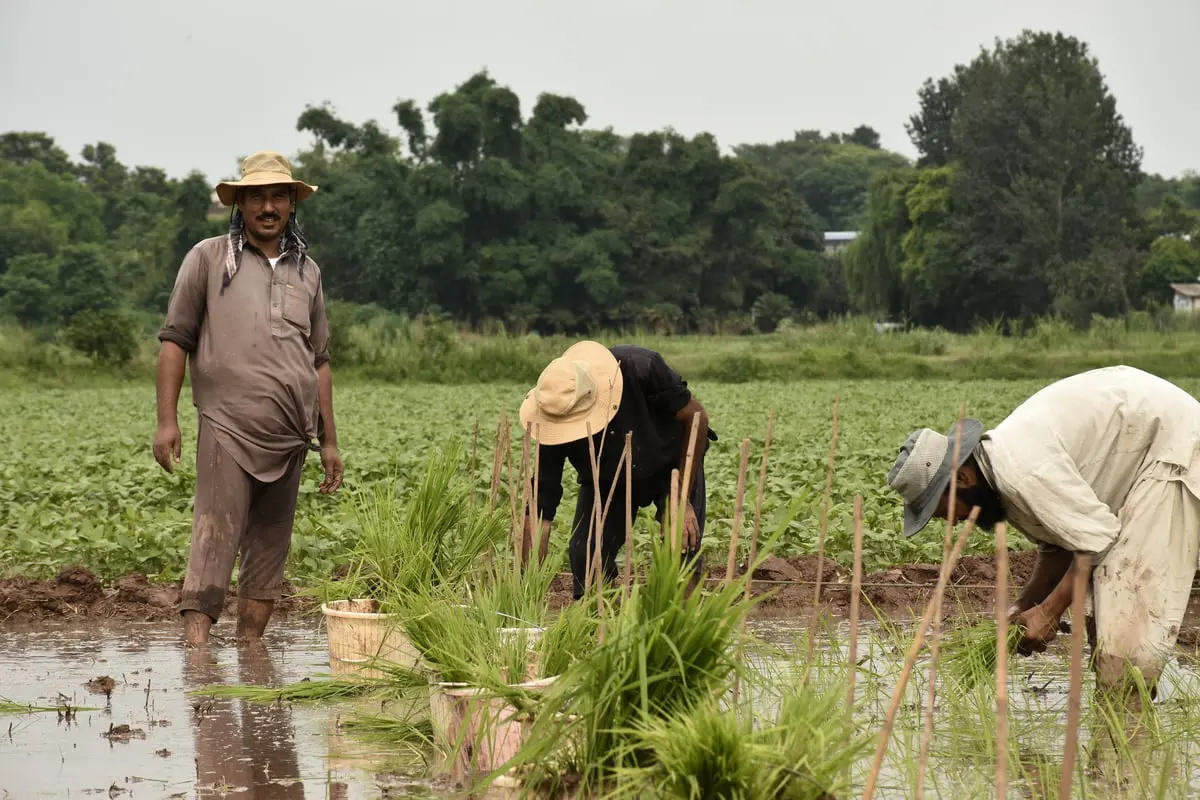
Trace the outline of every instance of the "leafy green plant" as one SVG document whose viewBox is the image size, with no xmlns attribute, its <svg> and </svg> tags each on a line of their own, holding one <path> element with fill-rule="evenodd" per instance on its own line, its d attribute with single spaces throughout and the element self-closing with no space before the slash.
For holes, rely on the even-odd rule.
<svg viewBox="0 0 1200 800">
<path fill-rule="evenodd" d="M 402 502 L 394 481 L 378 482 L 355 497 L 355 518 L 360 536 L 349 556 L 349 568 L 344 578 L 325 580 L 309 591 L 326 600 L 360 598 L 377 600 L 382 614 L 402 610 L 408 596 L 438 587 L 459 587 L 469 579 L 483 554 L 503 539 L 506 521 L 497 514 L 470 508 L 469 489 L 458 474 L 461 451 L 454 445 L 430 458 L 419 486 Z"/>
</svg>

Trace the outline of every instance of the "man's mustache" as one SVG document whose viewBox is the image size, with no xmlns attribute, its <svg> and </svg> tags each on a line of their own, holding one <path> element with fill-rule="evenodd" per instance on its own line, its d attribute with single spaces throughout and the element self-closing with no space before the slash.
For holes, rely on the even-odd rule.
<svg viewBox="0 0 1200 800">
<path fill-rule="evenodd" d="M 277 215 L 271 214 L 261 214 L 256 217 L 256 220 L 261 221 L 277 221 L 281 218 Z"/>
</svg>

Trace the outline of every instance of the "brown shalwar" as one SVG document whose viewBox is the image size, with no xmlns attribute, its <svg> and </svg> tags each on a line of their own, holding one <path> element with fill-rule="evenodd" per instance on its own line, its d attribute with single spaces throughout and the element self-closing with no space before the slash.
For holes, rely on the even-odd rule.
<svg viewBox="0 0 1200 800">
<path fill-rule="evenodd" d="M 270 483 L 262 482 L 249 474 L 223 449 L 206 420 L 201 418 L 197 447 L 197 473 L 192 546 L 180 601 L 180 611 L 201 611 L 216 621 L 222 611 L 235 558 L 241 553 L 237 595 L 242 598 L 271 601 L 279 599 L 290 542 L 301 475 L 307 450 L 297 450 L 281 477 Z"/>
<path fill-rule="evenodd" d="M 188 352 L 194 402 L 200 417 L 193 537 L 180 611 L 201 610 L 216 621 L 221 611 L 235 557 L 241 551 L 239 596 L 265 600 L 277 599 L 290 540 L 301 471 L 309 446 L 318 433 L 319 417 L 317 367 L 328 361 L 329 334 L 320 271 L 313 259 L 288 250 L 273 267 L 260 251 L 246 243 L 235 276 L 226 282 L 225 266 L 230 237 L 220 236 L 201 241 L 184 257 L 158 339 L 173 342 Z"/>
</svg>

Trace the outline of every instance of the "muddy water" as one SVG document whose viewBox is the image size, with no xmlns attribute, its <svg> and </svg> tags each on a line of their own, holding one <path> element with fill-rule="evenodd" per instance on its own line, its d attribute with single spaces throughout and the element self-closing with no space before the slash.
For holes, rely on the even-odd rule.
<svg viewBox="0 0 1200 800">
<path fill-rule="evenodd" d="M 310 623 L 288 620 L 271 628 L 262 649 L 246 649 L 218 640 L 207 652 L 182 648 L 177 627 L 166 623 L 41 623 L 35 628 L 0 628 L 0 696 L 17 702 L 56 706 L 65 698 L 74 706 L 100 706 L 63 720 L 56 712 L 0 716 L 0 798 L 103 796 L 126 798 L 378 798 L 447 796 L 423 780 L 423 765 L 337 732 L 339 719 L 353 712 L 345 705 L 285 706 L 190 696 L 189 691 L 213 683 L 279 685 L 320 675 L 328 670 L 325 633 Z M 1061 754 L 1067 687 L 1065 637 L 1055 652 L 1031 659 L 1014 659 L 1010 692 L 1014 726 L 1029 728 L 1021 740 L 1043 757 Z M 941 713 L 931 763 L 930 788 L 939 796 L 975 797 L 990 780 L 990 768 L 968 767 L 963 757 L 979 758 L 956 746 L 965 718 Z M 918 664 L 896 729 L 877 797 L 907 797 L 912 795 L 909 767 L 919 735 L 923 668 Z M 904 654 L 873 625 L 865 625 L 858 649 L 865 669 L 876 668 L 877 679 L 861 678 L 859 695 L 877 726 L 890 697 L 897 664 Z M 1181 731 L 1172 778 L 1185 790 L 1200 792 L 1200 731 Z M 1172 662 L 1158 702 L 1166 710 L 1200 696 L 1200 680 L 1189 663 Z M 788 652 L 808 629 L 806 620 L 773 619 L 750 622 L 754 634 Z M 820 647 L 826 659 L 844 659 L 847 632 L 844 625 Z M 1092 777 L 1092 796 L 1140 796 L 1105 789 L 1104 775 Z M 90 692 L 88 682 L 106 676 L 113 679 L 111 697 Z M 758 665 L 767 670 L 796 668 L 793 660 L 766 657 Z M 1085 725 L 1080 740 L 1086 753 L 1091 737 Z M 769 715 L 772 699 L 763 697 L 759 711 Z M 1182 715 L 1186 723 L 1197 724 L 1195 713 Z"/>
<path fill-rule="evenodd" d="M 284 684 L 328 671 L 325 633 L 305 623 L 284 622 L 269 631 L 263 648 L 252 650 L 217 641 L 208 652 L 183 649 L 177 628 L 169 624 L 41 624 L 35 629 L 0 629 L 0 695 L 16 702 L 54 706 L 66 696 L 73 705 L 101 707 L 66 720 L 54 712 L 0 716 L 0 796 L 12 798 L 102 796 L 129 798 L 191 798 L 195 797 L 316 798 L 430 797 L 430 789 L 392 777 L 377 781 L 376 775 L 412 769 L 384 751 L 337 734 L 337 707 L 281 706 L 215 698 L 194 709 L 190 690 L 212 683 Z M 90 693 L 85 684 L 104 675 L 115 680 L 111 696 Z M 123 724 L 130 733 L 109 734 Z"/>
</svg>

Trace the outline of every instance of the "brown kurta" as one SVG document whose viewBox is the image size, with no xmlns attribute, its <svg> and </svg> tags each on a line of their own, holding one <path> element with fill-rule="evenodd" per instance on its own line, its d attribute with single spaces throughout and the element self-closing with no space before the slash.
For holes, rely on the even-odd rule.
<svg viewBox="0 0 1200 800">
<path fill-rule="evenodd" d="M 219 236 L 202 241 L 187 254 L 180 268 L 158 339 L 174 342 L 190 354 L 193 401 L 219 444 L 249 475 L 267 484 L 283 476 L 297 451 L 307 447 L 317 434 L 319 415 L 316 367 L 328 361 L 329 334 L 319 266 L 309 257 L 301 270 L 294 253 L 287 254 L 272 268 L 267 258 L 249 244 L 244 247 L 238 272 L 222 293 L 227 237 Z"/>
</svg>

